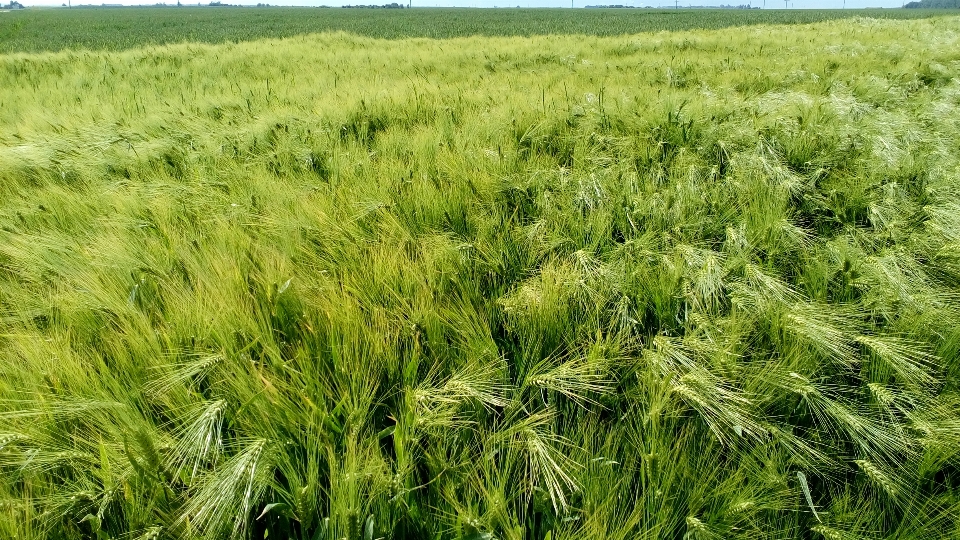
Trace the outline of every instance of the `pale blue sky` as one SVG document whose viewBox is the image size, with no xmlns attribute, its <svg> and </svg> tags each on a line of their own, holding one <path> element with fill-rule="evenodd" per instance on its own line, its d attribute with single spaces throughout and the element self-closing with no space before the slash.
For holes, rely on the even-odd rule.
<svg viewBox="0 0 960 540">
<path fill-rule="evenodd" d="M 414 6 L 478 7 L 479 8 L 515 6 L 528 7 L 559 7 L 570 8 L 570 0 L 491 0 L 413 0 Z M 406 0 L 220 0 L 225 3 L 254 5 L 259 2 L 265 2 L 274 5 L 287 5 L 310 6 L 327 5 L 338 6 L 348 4 L 382 4 L 396 1 L 401 2 Z M 674 0 L 574 0 L 574 5 L 579 8 L 589 4 L 620 4 L 640 7 L 649 6 L 674 7 Z M 791 9 L 839 9 L 845 6 L 843 0 L 791 0 Z M 846 0 L 845 8 L 865 8 L 869 7 L 900 8 L 903 0 Z M 176 4 L 175 0 L 75 0 L 74 4 L 122 3 L 126 5 L 134 5 L 138 4 L 151 5 L 159 1 Z M 689 5 L 718 6 L 722 4 L 734 4 L 747 3 L 751 0 L 681 0 L 681 5 Z M 60 6 L 65 0 L 20 0 L 25 6 Z M 767 9 L 784 8 L 784 2 L 780 0 L 766 0 Z M 764 0 L 752 0 L 753 6 L 764 6 Z M 207 2 L 211 0 L 181 0 L 185 3 Z M 7 0 L 0 0 L 1 4 Z"/>
<path fill-rule="evenodd" d="M 565 3 L 555 0 L 530 0 L 526 3 L 519 3 L 515 0 L 511 5 L 510 0 L 420 0 L 419 4 L 425 6 L 454 6 L 473 7 L 514 6 L 519 5 L 523 7 L 570 7 L 569 0 Z M 674 7 L 674 0 L 574 0 L 574 6 L 579 7 L 597 4 L 621 4 L 631 6 Z M 797 0 L 791 2 L 791 9 L 841 9 L 844 5 L 842 0 Z M 902 2 L 898 0 L 846 0 L 846 8 L 865 8 L 869 7 L 898 8 L 902 7 Z M 711 6 L 749 4 L 751 0 L 686 0 L 680 0 L 681 5 L 694 5 Z M 770 9 L 777 8 L 784 9 L 784 1 L 766 0 L 766 7 Z M 752 0 L 752 6 L 764 6 L 764 0 Z M 364 0 L 356 3 L 368 3 Z M 418 4 L 418 0 L 414 0 L 414 5 Z"/>
</svg>

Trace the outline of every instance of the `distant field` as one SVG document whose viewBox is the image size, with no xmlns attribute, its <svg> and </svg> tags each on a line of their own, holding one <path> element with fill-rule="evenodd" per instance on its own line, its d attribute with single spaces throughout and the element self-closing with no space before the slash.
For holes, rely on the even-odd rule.
<svg viewBox="0 0 960 540">
<path fill-rule="evenodd" d="M 521 36 L 563 34 L 610 36 L 645 32 L 708 29 L 760 24 L 800 24 L 843 18 L 864 17 L 894 19 L 910 19 L 944 15 L 944 10 L 751 10 L 690 10 L 538 9 L 466 9 L 354 10 L 307 8 L 146 8 L 88 9 L 66 9 L 31 10 L 7 13 L 0 17 L 0 52 L 32 52 L 71 49 L 115 50 L 148 45 L 187 42 L 221 43 L 285 37 L 328 31 L 344 31 L 365 36 L 390 39 L 414 37 L 446 38 L 476 35 L 495 36 Z"/>
</svg>

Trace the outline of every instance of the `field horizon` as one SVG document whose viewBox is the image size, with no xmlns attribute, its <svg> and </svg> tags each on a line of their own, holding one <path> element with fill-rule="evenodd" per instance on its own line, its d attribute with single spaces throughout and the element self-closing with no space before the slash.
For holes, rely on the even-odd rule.
<svg viewBox="0 0 960 540">
<path fill-rule="evenodd" d="M 285 38 L 156 45 L 122 25 L 106 50 L 21 51 L 0 32 L 0 57 L 0 397 L 0 537 L 23 539 L 559 540 L 564 539 L 943 539 L 960 535 L 960 16 L 900 20 L 867 18 L 608 36 L 580 34 L 384 39 L 338 31 Z"/>
<path fill-rule="evenodd" d="M 863 17 L 882 19 L 909 19 L 950 16 L 949 9 L 765 10 L 576 9 L 558 8 L 416 8 L 411 10 L 327 9 L 313 7 L 209 8 L 205 9 L 139 6 L 120 8 L 32 9 L 6 13 L 0 20 L 0 54 L 44 52 L 67 50 L 120 50 L 145 46 L 184 43 L 222 44 L 263 39 L 294 37 L 317 33 L 341 31 L 367 37 L 393 39 L 424 38 L 443 39 L 474 36 L 592 35 L 605 36 L 627 36 L 639 33 L 742 27 L 766 24 L 806 24 L 829 20 Z"/>
</svg>

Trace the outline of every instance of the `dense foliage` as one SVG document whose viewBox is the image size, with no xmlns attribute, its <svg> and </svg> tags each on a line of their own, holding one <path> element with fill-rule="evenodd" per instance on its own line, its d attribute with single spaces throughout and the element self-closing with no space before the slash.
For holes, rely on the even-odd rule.
<svg viewBox="0 0 960 540">
<path fill-rule="evenodd" d="M 54 51 L 71 49 L 116 50 L 150 45 L 195 42 L 218 44 L 269 38 L 293 37 L 312 33 L 342 31 L 370 37 L 390 39 L 424 37 L 440 39 L 481 35 L 492 36 L 522 36 L 572 34 L 615 36 L 645 32 L 710 29 L 761 24 L 801 24 L 827 20 L 863 17 L 890 19 L 932 17 L 943 12 L 922 10 L 721 10 L 523 9 L 416 9 L 410 10 L 329 9 L 309 8 L 257 8 L 227 9 L 191 7 L 76 9 L 38 9 L 4 14 L 0 19 L 0 53 Z"/>
<path fill-rule="evenodd" d="M 494 539 L 939 538 L 960 536 L 960 145 L 960 17 L 895 22 L 861 18 L 806 26 L 772 26 L 612 38 L 560 37 L 384 41 L 338 34 L 224 45 L 182 45 L 114 52 L 0 56 L 0 416 L 0 538 L 289 538 L 298 540 L 400 538 Z"/>
<path fill-rule="evenodd" d="M 906 3 L 903 7 L 914 9 L 955 9 L 960 8 L 960 0 L 922 0 Z"/>
</svg>

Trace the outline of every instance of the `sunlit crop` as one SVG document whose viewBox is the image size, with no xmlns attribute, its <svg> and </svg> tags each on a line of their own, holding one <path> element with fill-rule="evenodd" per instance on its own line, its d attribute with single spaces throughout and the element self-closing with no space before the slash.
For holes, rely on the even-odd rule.
<svg viewBox="0 0 960 540">
<path fill-rule="evenodd" d="M 285 38 L 313 33 L 342 31 L 375 38 L 389 39 L 422 37 L 439 39 L 482 35 L 489 36 L 581 35 L 616 36 L 650 32 L 721 28 L 765 24 L 799 24 L 860 17 L 883 19 L 909 19 L 945 16 L 951 12 L 939 9 L 791 10 L 759 10 L 725 9 L 721 10 L 591 9 L 469 9 L 419 8 L 415 0 L 412 9 L 235 8 L 181 7 L 102 9 L 41 9 L 0 13 L 0 53 L 72 50 L 115 50 L 153 45 L 198 42 L 217 44 L 271 38 Z"/>
<path fill-rule="evenodd" d="M 905 21 L 858 18 L 800 26 L 767 26 L 611 37 L 563 36 L 382 40 L 339 33 L 216 45 L 186 44 L 111 52 L 10 53 L 0 61 L 0 537 L 24 539 L 244 538 L 339 539 L 934 539 L 960 536 L 960 359 L 960 17 Z"/>
</svg>

